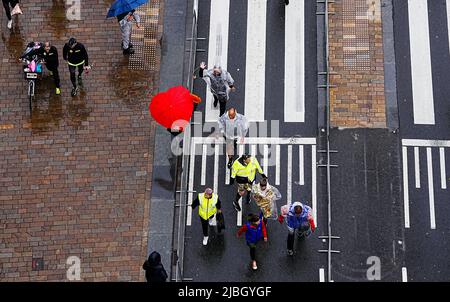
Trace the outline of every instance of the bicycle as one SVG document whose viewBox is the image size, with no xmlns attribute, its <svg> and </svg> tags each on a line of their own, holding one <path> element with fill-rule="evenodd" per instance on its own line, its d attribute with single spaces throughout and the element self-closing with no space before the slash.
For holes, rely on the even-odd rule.
<svg viewBox="0 0 450 302">
<path fill-rule="evenodd" d="M 25 58 L 20 61 L 27 64 L 23 67 L 24 75 L 25 79 L 28 80 L 28 95 L 29 101 L 30 117 L 32 114 L 32 102 L 34 98 L 35 94 L 35 92 L 36 80 L 40 78 L 42 74 L 42 66 L 43 60 L 39 59 L 37 55 L 36 55 L 30 60 L 29 60 Z"/>
</svg>

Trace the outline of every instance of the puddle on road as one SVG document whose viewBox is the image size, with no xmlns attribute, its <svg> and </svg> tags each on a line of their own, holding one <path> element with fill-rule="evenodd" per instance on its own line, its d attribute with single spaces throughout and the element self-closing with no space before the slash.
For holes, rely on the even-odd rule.
<svg viewBox="0 0 450 302">
<path fill-rule="evenodd" d="M 13 27 L 10 33 L 6 33 L 2 31 L 1 36 L 2 41 L 4 44 L 6 49 L 9 54 L 9 58 L 15 61 L 18 61 L 24 50 L 25 50 L 26 44 L 25 40 L 20 30 L 20 28 L 18 22 L 14 22 Z"/>
<path fill-rule="evenodd" d="M 66 14 L 65 0 L 52 0 L 52 5 L 49 16 L 49 25 L 55 35 L 57 39 L 65 38 L 65 35 L 67 31 L 67 24 L 68 26 L 69 22 L 67 19 Z"/>
<path fill-rule="evenodd" d="M 135 109 L 143 104 L 147 104 L 150 100 L 155 84 L 156 74 L 152 72 L 141 70 L 130 70 L 128 67 L 128 58 L 124 58 L 121 62 L 114 67 L 110 80 L 116 95 L 129 109 Z"/>
</svg>

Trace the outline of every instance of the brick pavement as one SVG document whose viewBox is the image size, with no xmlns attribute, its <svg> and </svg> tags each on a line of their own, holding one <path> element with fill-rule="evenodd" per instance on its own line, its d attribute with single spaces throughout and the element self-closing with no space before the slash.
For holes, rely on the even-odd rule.
<svg viewBox="0 0 450 302">
<path fill-rule="evenodd" d="M 330 4 L 330 11 L 335 15 L 330 15 L 329 30 L 330 62 L 330 71 L 335 72 L 331 77 L 330 85 L 337 85 L 331 89 L 330 99 L 331 125 L 335 127 L 353 127 L 386 128 L 386 113 L 384 87 L 384 61 L 382 27 L 380 0 L 336 0 Z"/>
<path fill-rule="evenodd" d="M 23 13 L 11 36 L 6 27 L 6 17 L 1 13 L 2 41 L 0 45 L 1 66 L 0 99 L 0 281 L 66 281 L 67 259 L 70 255 L 81 258 L 81 281 L 143 281 L 144 275 L 141 266 L 146 256 L 150 193 L 155 124 L 149 118 L 147 107 L 150 96 L 156 90 L 157 72 L 130 71 L 120 48 L 120 30 L 115 19 L 105 20 L 105 14 L 112 0 L 85 1 L 81 1 L 81 21 L 66 21 L 63 1 L 34 0 L 23 2 Z M 21 65 L 15 62 L 28 41 L 50 39 L 59 50 L 62 96 L 55 97 L 52 79 L 47 78 L 38 83 L 33 119 L 29 118 L 26 83 L 23 79 Z M 74 36 L 86 46 L 94 67 L 90 73 L 84 76 L 84 91 L 77 97 L 70 97 L 71 86 L 67 67 L 62 58 L 62 47 L 69 36 Z M 32 258 L 44 258 L 44 270 L 32 271 Z"/>
</svg>

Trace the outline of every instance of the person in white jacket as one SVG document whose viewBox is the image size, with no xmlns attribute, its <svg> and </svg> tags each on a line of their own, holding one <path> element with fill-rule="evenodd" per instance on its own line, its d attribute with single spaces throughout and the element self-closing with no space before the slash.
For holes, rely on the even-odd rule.
<svg viewBox="0 0 450 302">
<path fill-rule="evenodd" d="M 133 50 L 132 45 L 130 42 L 132 27 L 133 22 L 136 22 L 136 26 L 140 29 L 140 16 L 134 11 L 136 10 L 132 10 L 121 19 L 120 19 L 118 15 L 119 24 L 121 29 L 122 35 L 122 42 L 123 54 L 126 55 L 134 54 L 134 48 Z"/>
<path fill-rule="evenodd" d="M 237 141 L 239 138 L 240 143 L 244 143 L 244 138 L 248 132 L 249 126 L 246 117 L 243 115 L 238 113 L 234 107 L 231 107 L 227 112 L 220 117 L 218 121 L 220 133 L 225 137 L 226 141 L 226 151 L 228 155 L 228 163 L 227 165 L 230 169 L 232 164 Z"/>
</svg>

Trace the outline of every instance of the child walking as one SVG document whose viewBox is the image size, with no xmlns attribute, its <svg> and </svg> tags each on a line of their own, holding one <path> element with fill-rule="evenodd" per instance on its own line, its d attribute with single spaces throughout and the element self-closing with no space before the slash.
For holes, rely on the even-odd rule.
<svg viewBox="0 0 450 302">
<path fill-rule="evenodd" d="M 265 224 L 262 219 L 262 215 L 249 214 L 248 218 L 248 222 L 239 229 L 237 233 L 237 237 L 240 237 L 245 231 L 246 235 L 246 242 L 250 249 L 251 265 L 253 270 L 257 270 L 256 255 L 256 245 L 263 237 L 265 242 L 267 242 L 267 234 Z"/>
</svg>

